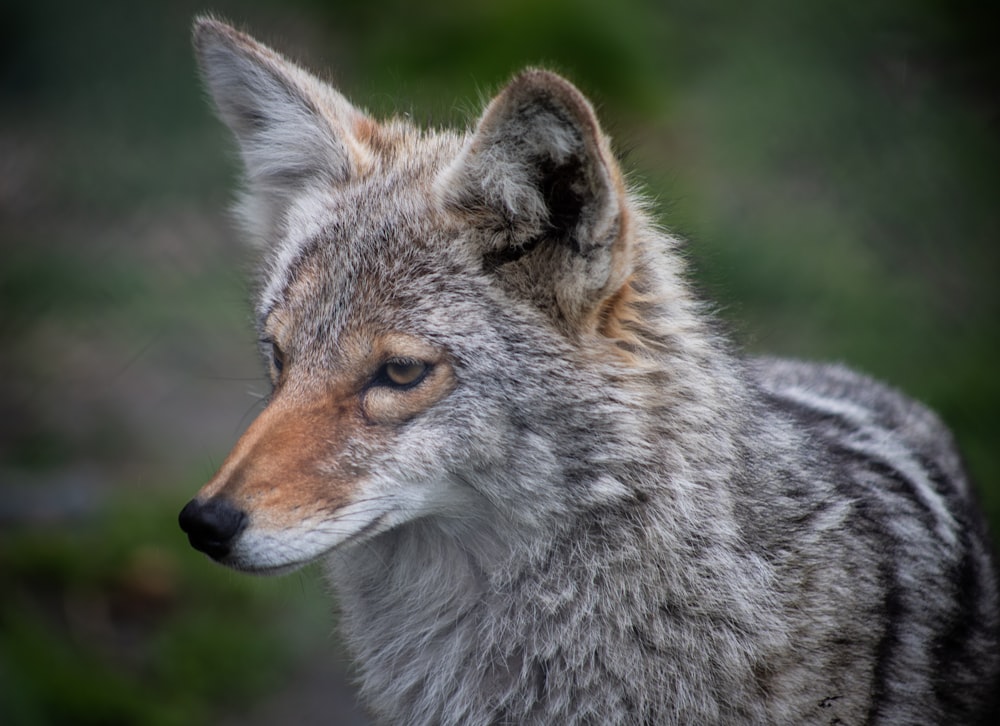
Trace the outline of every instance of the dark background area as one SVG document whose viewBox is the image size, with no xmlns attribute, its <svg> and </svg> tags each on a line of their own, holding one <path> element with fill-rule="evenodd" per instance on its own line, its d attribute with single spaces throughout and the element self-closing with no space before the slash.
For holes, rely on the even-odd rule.
<svg viewBox="0 0 1000 726">
<path fill-rule="evenodd" d="M 175 514 L 210 474 L 254 415 L 265 388 L 250 327 L 246 276 L 253 256 L 236 239 L 227 211 L 238 176 L 230 140 L 203 97 L 190 51 L 189 26 L 194 13 L 211 9 L 323 75 L 376 115 L 404 114 L 426 125 L 471 124 L 485 99 L 523 65 L 545 65 L 566 74 L 593 98 L 631 176 L 655 201 L 663 225 L 685 237 L 700 288 L 714 300 L 739 341 L 752 351 L 842 361 L 893 383 L 935 407 L 955 430 L 996 531 L 1000 529 L 1000 284 L 1000 72 L 990 12 L 971 0 L 887 0 L 877 3 L 709 0 L 466 3 L 271 1 L 235 3 L 16 0 L 0 8 L 0 719 L 4 724 L 353 722 L 327 599 L 315 570 L 272 581 L 226 572 L 188 548 Z"/>
</svg>

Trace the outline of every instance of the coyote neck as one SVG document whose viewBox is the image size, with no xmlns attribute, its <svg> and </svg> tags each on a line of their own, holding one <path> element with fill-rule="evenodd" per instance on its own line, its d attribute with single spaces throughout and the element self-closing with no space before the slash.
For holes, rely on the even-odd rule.
<svg viewBox="0 0 1000 726">
<path fill-rule="evenodd" d="M 761 700 L 752 697 L 754 665 L 772 648 L 780 648 L 784 637 L 775 620 L 772 577 L 767 565 L 740 546 L 735 527 L 714 493 L 689 487 L 662 494 L 662 501 L 638 500 L 635 506 L 597 508 L 577 514 L 564 529 L 520 533 L 515 543 L 494 534 L 489 545 L 444 533 L 434 525 L 414 523 L 330 559 L 330 573 L 341 604 L 341 630 L 359 666 L 364 696 L 381 720 L 391 723 L 545 723 L 575 713 L 578 721 L 590 714 L 618 714 L 611 722 L 637 722 L 673 700 L 682 721 L 703 719 L 713 708 L 719 722 L 761 720 L 763 715 L 742 709 Z M 666 655 L 674 672 L 661 669 Z M 484 528 L 469 537 L 486 537 Z"/>
</svg>

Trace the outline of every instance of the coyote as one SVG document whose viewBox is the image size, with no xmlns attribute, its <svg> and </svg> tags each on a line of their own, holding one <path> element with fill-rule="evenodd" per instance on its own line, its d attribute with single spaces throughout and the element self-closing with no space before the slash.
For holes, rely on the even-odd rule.
<svg viewBox="0 0 1000 726">
<path fill-rule="evenodd" d="M 589 102 L 568 80 L 544 70 L 526 69 L 501 90 L 469 132 L 428 131 L 399 119 L 376 121 L 322 81 L 227 24 L 203 17 L 195 22 L 194 41 L 204 79 L 221 118 L 235 134 L 247 178 L 239 216 L 263 257 L 255 304 L 260 346 L 274 389 L 267 404 L 213 477 L 179 515 L 193 546 L 228 567 L 252 573 L 282 573 L 322 558 L 336 591 L 344 640 L 356 660 L 363 698 L 375 719 L 393 724 L 964 724 L 987 718 L 1000 660 L 997 583 L 984 523 L 950 435 L 933 413 L 889 388 L 843 367 L 739 356 L 687 282 L 679 242 L 652 222 L 647 205 L 626 182 Z"/>
</svg>

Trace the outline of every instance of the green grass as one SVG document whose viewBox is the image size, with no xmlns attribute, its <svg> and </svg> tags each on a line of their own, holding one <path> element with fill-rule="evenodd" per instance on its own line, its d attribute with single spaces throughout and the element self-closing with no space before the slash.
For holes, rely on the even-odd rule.
<svg viewBox="0 0 1000 726">
<path fill-rule="evenodd" d="M 0 679 L 0 708 L 6 724 L 94 723 L 193 724 L 210 722 L 220 709 L 242 703 L 281 684 L 289 665 L 317 646 L 310 643 L 317 632 L 332 631 L 325 598 L 320 592 L 315 571 L 275 581 L 236 576 L 191 550 L 176 528 L 177 501 L 160 496 L 118 498 L 96 520 L 3 531 L 0 541 Z"/>
</svg>

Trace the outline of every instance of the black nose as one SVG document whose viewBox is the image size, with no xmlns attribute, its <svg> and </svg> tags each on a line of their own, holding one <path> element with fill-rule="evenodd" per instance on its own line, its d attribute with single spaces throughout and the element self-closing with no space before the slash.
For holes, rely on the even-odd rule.
<svg viewBox="0 0 1000 726">
<path fill-rule="evenodd" d="M 182 530 L 187 533 L 192 546 L 218 560 L 229 554 L 232 544 L 245 527 L 248 519 L 246 514 L 232 505 L 225 498 L 215 497 L 203 502 L 192 500 L 184 507 L 179 516 L 179 524 Z"/>
</svg>

